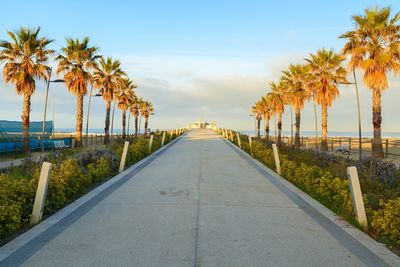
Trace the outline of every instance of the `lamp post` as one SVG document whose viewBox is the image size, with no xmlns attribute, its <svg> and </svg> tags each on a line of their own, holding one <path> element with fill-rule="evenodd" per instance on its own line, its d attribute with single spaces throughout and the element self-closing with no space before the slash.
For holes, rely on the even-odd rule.
<svg viewBox="0 0 400 267">
<path fill-rule="evenodd" d="M 44 113 L 42 127 L 42 131 L 41 146 L 41 150 L 43 154 L 44 152 L 44 145 L 45 127 L 46 120 L 47 106 L 48 99 L 49 87 L 50 83 L 62 83 L 66 82 L 62 79 L 51 80 L 52 68 L 50 68 L 49 71 L 49 77 L 47 80 L 46 89 L 45 100 L 44 109 Z"/>
<path fill-rule="evenodd" d="M 87 118 L 86 121 L 86 137 L 85 144 L 87 148 L 88 142 L 88 136 L 89 122 L 89 118 L 91 103 L 91 98 L 92 96 L 96 97 L 101 96 L 103 95 L 99 94 L 92 95 L 93 85 L 91 85 L 89 97 L 88 102 Z"/>
<path fill-rule="evenodd" d="M 312 94 L 314 107 L 314 120 L 315 124 L 316 138 L 316 148 L 318 151 L 318 133 L 317 118 L 316 105 L 315 100 L 315 96 L 316 95 Z"/>
<path fill-rule="evenodd" d="M 359 93 L 358 86 L 356 78 L 355 69 L 353 68 L 352 70 L 353 74 L 354 82 L 341 83 L 339 84 L 351 85 L 349 84 L 354 84 L 355 86 L 356 99 L 357 103 L 358 121 L 359 140 L 359 160 L 363 159 L 362 158 L 362 134 L 361 119 L 360 102 L 359 97 Z"/>
<path fill-rule="evenodd" d="M 255 136 L 257 136 L 257 129 L 256 116 L 253 114 L 249 114 L 249 116 L 254 117 L 254 123 L 255 127 L 254 125 L 255 129 Z"/>
<path fill-rule="evenodd" d="M 113 136 L 113 132 L 114 118 L 115 110 L 116 100 L 114 100 L 113 107 L 112 117 L 111 128 L 111 142 L 112 144 Z"/>
</svg>

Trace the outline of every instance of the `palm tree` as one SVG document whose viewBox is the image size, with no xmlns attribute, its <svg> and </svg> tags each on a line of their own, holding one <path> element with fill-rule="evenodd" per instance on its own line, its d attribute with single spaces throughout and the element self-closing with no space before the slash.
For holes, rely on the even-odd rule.
<svg viewBox="0 0 400 267">
<path fill-rule="evenodd" d="M 314 95 L 316 103 L 320 104 L 322 109 L 322 130 L 321 151 L 328 151 L 327 138 L 327 124 L 328 108 L 332 103 L 335 98 L 339 96 L 338 83 L 347 83 L 346 77 L 347 71 L 340 65 L 344 59 L 344 56 L 334 53 L 333 49 L 329 50 L 321 49 L 315 54 L 310 54 L 310 58 L 306 59 L 309 63 L 310 71 L 308 76 L 309 80 L 307 86 Z"/>
<path fill-rule="evenodd" d="M 259 100 L 253 105 L 251 111 L 254 115 L 257 122 L 257 137 L 260 137 L 260 126 L 261 122 L 264 112 L 264 107 L 262 101 Z"/>
<path fill-rule="evenodd" d="M 66 40 L 66 46 L 61 49 L 61 54 L 55 59 L 58 61 L 57 74 L 64 73 L 64 80 L 67 87 L 70 92 L 77 96 L 76 124 L 76 146 L 82 146 L 82 133 L 83 111 L 83 103 L 84 97 L 87 93 L 87 87 L 92 78 L 90 71 L 96 67 L 96 61 L 100 56 L 96 54 L 99 48 L 89 45 L 89 37 L 85 37 L 81 42 L 77 37 L 76 39 L 68 38 Z"/>
<path fill-rule="evenodd" d="M 126 110 L 131 106 L 134 101 L 135 95 L 134 90 L 137 86 L 128 78 L 124 78 L 121 82 L 121 86 L 119 87 L 115 93 L 116 95 L 116 99 L 118 102 L 118 106 L 122 111 L 122 137 L 125 138 L 126 136 Z"/>
<path fill-rule="evenodd" d="M 279 144 L 281 143 L 282 125 L 282 115 L 284 111 L 284 107 L 285 101 L 283 93 L 283 85 L 282 81 L 278 81 L 280 82 L 277 84 L 273 82 L 270 82 L 270 87 L 272 91 L 267 94 L 268 97 L 269 95 L 270 100 L 270 104 L 271 108 L 274 112 L 278 114 L 278 138 L 277 143 Z"/>
<path fill-rule="evenodd" d="M 283 85 L 288 102 L 295 110 L 295 141 L 294 143 L 295 147 L 300 147 L 300 129 L 301 115 L 301 111 L 304 107 L 304 103 L 310 99 L 310 94 L 306 87 L 306 76 L 307 69 L 306 65 L 299 65 L 301 64 L 293 65 L 291 64 L 288 70 L 282 72 L 283 74 L 282 79 Z"/>
<path fill-rule="evenodd" d="M 365 8 L 365 14 L 351 17 L 355 24 L 355 29 L 340 36 L 340 38 L 347 38 L 348 40 L 342 51 L 346 55 L 351 55 L 349 65 L 350 69 L 360 68 L 364 70 L 364 75 L 363 80 L 365 85 L 372 90 L 372 116 L 374 131 L 374 135 L 372 147 L 372 156 L 377 157 L 383 157 L 384 154 L 382 145 L 381 134 L 381 126 L 382 118 L 381 113 L 382 109 L 381 104 L 381 97 L 382 91 L 388 88 L 388 84 L 387 73 L 391 71 L 398 72 L 400 69 L 400 41 L 399 37 L 400 31 L 400 25 L 397 24 L 400 19 L 400 13 L 395 14 L 394 17 L 390 18 L 391 11 L 390 7 L 385 7 L 381 9 L 376 8 Z"/>
<path fill-rule="evenodd" d="M 140 112 L 143 117 L 145 120 L 145 137 L 147 134 L 148 124 L 149 116 L 154 112 L 154 108 L 151 102 L 147 101 L 143 101 L 141 104 L 140 108 Z"/>
<path fill-rule="evenodd" d="M 107 59 L 101 58 L 99 62 L 99 66 L 95 70 L 93 76 L 93 81 L 94 87 L 98 89 L 104 101 L 106 101 L 106 108 L 105 131 L 105 135 L 104 144 L 110 144 L 110 135 L 109 131 L 110 123 L 110 118 L 111 102 L 115 100 L 114 96 L 114 92 L 120 87 L 122 77 L 126 74 L 121 70 L 120 65 L 120 61 L 108 57 Z"/>
<path fill-rule="evenodd" d="M 269 96 L 264 96 L 266 97 L 261 97 L 261 101 L 263 109 L 264 124 L 265 130 L 266 139 L 269 140 L 269 134 L 270 130 L 269 123 L 271 116 L 275 115 L 274 114 L 274 112 L 271 108 L 271 101 Z"/>
<path fill-rule="evenodd" d="M 130 111 L 134 118 L 135 122 L 135 137 L 137 137 L 138 133 L 138 118 L 140 114 L 140 107 L 143 101 L 144 100 L 140 97 L 134 96 L 134 100 L 130 108 Z"/>
<path fill-rule="evenodd" d="M 10 82 L 14 84 L 18 95 L 23 95 L 22 129 L 23 135 L 23 147 L 25 152 L 29 152 L 29 131 L 31 104 L 31 97 L 36 88 L 35 78 L 49 80 L 50 69 L 46 64 L 49 56 L 53 54 L 54 50 L 47 49 L 47 46 L 53 41 L 44 37 L 39 37 L 40 27 L 33 29 L 23 28 L 23 27 L 14 32 L 6 32 L 12 41 L 0 40 L 0 63 L 6 62 L 3 68 L 3 75 L 6 83 Z"/>
</svg>

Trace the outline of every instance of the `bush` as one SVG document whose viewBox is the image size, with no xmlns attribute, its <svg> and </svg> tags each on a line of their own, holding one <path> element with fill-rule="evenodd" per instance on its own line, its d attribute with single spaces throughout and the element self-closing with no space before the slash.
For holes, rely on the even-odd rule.
<svg viewBox="0 0 400 267">
<path fill-rule="evenodd" d="M 386 202 L 380 201 L 380 205 L 381 209 L 374 211 L 373 210 L 372 219 L 370 222 L 372 229 L 380 236 L 386 238 L 395 245 L 400 246 L 400 198 L 390 200 Z"/>
</svg>

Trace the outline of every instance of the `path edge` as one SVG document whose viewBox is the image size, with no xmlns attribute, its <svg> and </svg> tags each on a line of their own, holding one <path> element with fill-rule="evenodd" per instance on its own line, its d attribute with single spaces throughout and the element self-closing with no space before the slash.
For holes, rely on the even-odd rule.
<svg viewBox="0 0 400 267">
<path fill-rule="evenodd" d="M 68 216 L 83 205 L 108 188 L 123 178 L 128 174 L 147 162 L 148 161 L 156 157 L 163 151 L 167 149 L 178 141 L 188 133 L 186 132 L 175 139 L 133 165 L 126 169 L 122 172 L 103 183 L 77 199 L 30 229 L 0 247 L 0 263 L 14 253 L 34 239 Z"/>
<path fill-rule="evenodd" d="M 294 185 L 260 162 L 228 140 L 220 137 L 234 149 L 248 159 L 254 162 L 257 166 L 261 168 L 274 178 L 278 180 L 292 192 L 307 203 L 317 211 L 348 234 L 367 248 L 383 261 L 390 266 L 400 266 L 400 257 L 391 251 L 383 244 L 377 241 L 368 235 L 352 225 L 329 209 Z"/>
</svg>

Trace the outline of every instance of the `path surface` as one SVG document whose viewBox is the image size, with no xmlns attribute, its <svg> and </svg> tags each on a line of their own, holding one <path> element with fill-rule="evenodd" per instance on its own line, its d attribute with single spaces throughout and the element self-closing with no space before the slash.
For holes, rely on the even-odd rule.
<svg viewBox="0 0 400 267">
<path fill-rule="evenodd" d="M 258 266 L 378 266 L 383 263 L 372 253 L 338 227 L 334 227 L 319 217 L 313 216 L 316 212 L 288 192 L 271 176 L 259 170 L 251 161 L 214 133 L 207 130 L 193 130 L 161 154 L 147 166 L 129 177 L 126 181 L 88 203 L 0 263 L 0 265 L 47 266 Z"/>
</svg>

